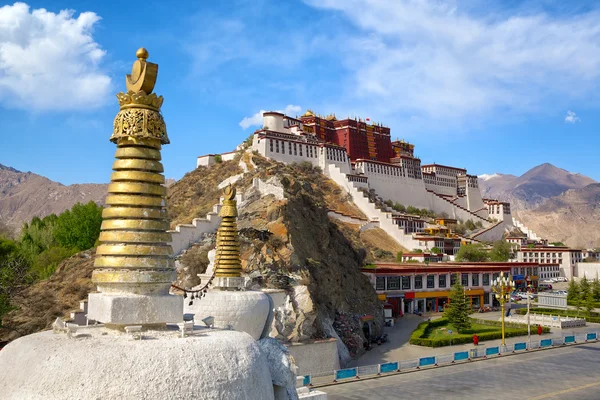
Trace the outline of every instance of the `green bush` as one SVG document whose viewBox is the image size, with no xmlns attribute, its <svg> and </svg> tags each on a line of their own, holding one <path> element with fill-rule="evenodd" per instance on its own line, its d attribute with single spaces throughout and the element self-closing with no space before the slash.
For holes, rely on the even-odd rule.
<svg viewBox="0 0 600 400">
<path fill-rule="evenodd" d="M 409 342 L 411 344 L 436 348 L 446 346 L 460 344 L 472 343 L 473 334 L 462 334 L 457 336 L 440 338 L 430 338 L 428 337 L 434 329 L 448 324 L 448 319 L 442 318 L 429 322 L 423 322 L 412 332 Z M 505 334 L 505 338 L 519 336 L 525 336 L 528 332 L 526 326 L 515 324 L 505 324 L 506 329 Z M 477 333 L 480 341 L 486 341 L 490 340 L 501 339 L 502 335 L 501 331 L 489 332 Z M 485 321 L 483 324 L 493 326 L 501 326 L 501 322 L 497 321 Z M 482 324 L 481 320 L 472 319 L 472 324 Z M 550 328 L 542 327 L 544 333 L 550 332 Z"/>
</svg>

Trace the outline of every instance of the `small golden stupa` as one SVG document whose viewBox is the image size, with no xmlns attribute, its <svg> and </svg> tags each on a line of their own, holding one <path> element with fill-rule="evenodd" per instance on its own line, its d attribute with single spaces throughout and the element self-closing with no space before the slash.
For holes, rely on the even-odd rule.
<svg viewBox="0 0 600 400">
<path fill-rule="evenodd" d="M 235 188 L 229 185 L 224 190 L 224 195 L 223 204 L 219 214 L 222 219 L 217 232 L 217 240 L 215 260 L 215 277 L 220 278 L 236 278 L 241 276 L 241 272 L 240 247 L 238 239 L 238 234 L 236 218 L 238 214 L 235 196 L 236 192 Z"/>
</svg>

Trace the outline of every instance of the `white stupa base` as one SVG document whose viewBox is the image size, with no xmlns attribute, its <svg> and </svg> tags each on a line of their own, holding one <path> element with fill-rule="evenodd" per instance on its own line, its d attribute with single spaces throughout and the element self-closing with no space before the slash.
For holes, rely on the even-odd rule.
<svg viewBox="0 0 600 400">
<path fill-rule="evenodd" d="M 0 352 L 0 388 L 2 400 L 97 399 L 109 400 L 146 399 L 217 399 L 237 400 L 256 399 L 274 400 L 274 390 L 266 357 L 260 351 L 255 341 L 247 333 L 232 331 L 222 331 L 197 328 L 190 336 L 182 338 L 178 330 L 154 331 L 144 332 L 142 340 L 137 340 L 127 334 L 101 327 L 81 327 L 71 340 L 64 333 L 54 334 L 49 331 L 26 336 L 13 341 Z"/>
<path fill-rule="evenodd" d="M 158 295 L 154 296 L 144 295 L 135 295 L 100 293 L 90 293 L 88 299 L 88 319 L 98 321 L 105 324 L 122 325 L 148 325 L 170 323 L 177 323 L 183 321 L 183 312 L 182 297 L 173 295 Z"/>
<path fill-rule="evenodd" d="M 206 293 L 205 297 L 193 301 L 193 305 L 189 305 L 190 299 L 184 299 L 184 312 L 194 314 L 194 319 L 198 325 L 205 318 L 210 316 L 214 317 L 214 327 L 224 329 L 232 329 L 250 334 L 255 340 L 259 340 L 264 329 L 271 309 L 269 296 L 264 293 L 256 291 L 243 291 L 211 290 Z"/>
<path fill-rule="evenodd" d="M 240 277 L 215 277 L 213 284 L 214 288 L 237 289 L 242 288 L 244 284 L 244 278 Z"/>
</svg>

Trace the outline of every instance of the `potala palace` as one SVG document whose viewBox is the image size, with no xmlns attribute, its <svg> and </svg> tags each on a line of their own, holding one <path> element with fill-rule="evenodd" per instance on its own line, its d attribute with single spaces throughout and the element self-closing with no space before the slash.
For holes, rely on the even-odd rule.
<svg viewBox="0 0 600 400">
<path fill-rule="evenodd" d="M 321 118 L 309 110 L 297 119 L 278 112 L 264 112 L 263 117 L 263 127 L 253 134 L 252 150 L 257 151 L 263 156 L 286 164 L 308 162 L 317 167 L 349 193 L 355 203 L 368 219 L 365 227 L 379 226 L 405 248 L 427 250 L 437 246 L 450 256 L 455 254 L 462 242 L 500 240 L 504 232 L 513 229 L 513 220 L 509 203 L 483 198 L 479 190 L 477 176 L 468 174 L 466 169 L 436 164 L 422 165 L 420 159 L 414 155 L 414 145 L 401 140 L 391 141 L 390 128 L 358 119 L 347 119 L 339 120 L 333 115 Z M 398 212 L 385 205 L 385 201 L 430 210 L 443 217 L 436 219 L 436 223 L 427 223 L 418 216 Z M 468 219 L 484 227 L 468 237 L 452 234 L 443 226 Z M 197 166 L 208 166 L 215 162 L 215 154 L 198 157 Z M 236 152 L 221 154 L 222 160 L 232 159 Z"/>
</svg>

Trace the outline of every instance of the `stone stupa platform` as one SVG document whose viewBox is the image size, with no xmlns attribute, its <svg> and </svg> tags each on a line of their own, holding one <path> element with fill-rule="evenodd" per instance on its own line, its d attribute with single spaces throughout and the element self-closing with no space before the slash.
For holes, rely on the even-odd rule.
<svg viewBox="0 0 600 400">
<path fill-rule="evenodd" d="M 42 332 L 17 339 L 2 350 L 2 361 L 8 361 L 0 363 L 0 384 L 3 400 L 40 399 L 168 399 L 275 399 L 268 363 L 254 339 L 245 332 L 218 330 L 196 327 L 192 333 L 183 338 L 175 325 L 164 331 L 155 330 L 142 332 L 142 340 L 129 334 L 100 326 L 96 327 L 80 327 L 71 339 L 64 333 Z"/>
</svg>

